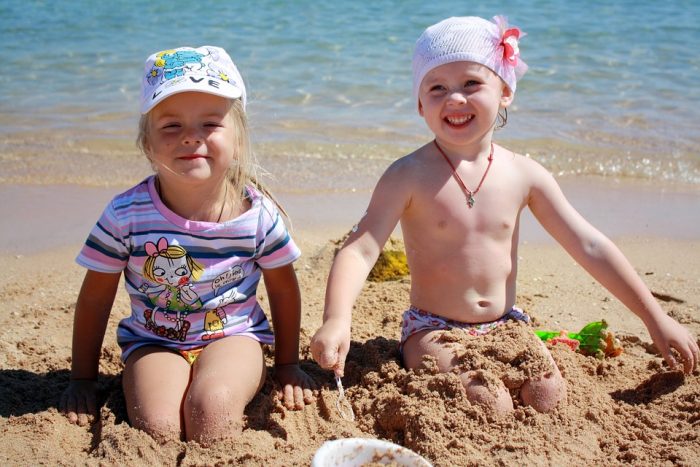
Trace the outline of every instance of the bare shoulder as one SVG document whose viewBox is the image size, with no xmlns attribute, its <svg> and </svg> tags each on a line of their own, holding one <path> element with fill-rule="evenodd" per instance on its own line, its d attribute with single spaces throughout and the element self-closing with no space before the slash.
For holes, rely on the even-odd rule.
<svg viewBox="0 0 700 467">
<path fill-rule="evenodd" d="M 422 175 L 428 169 L 432 162 L 430 155 L 426 148 L 429 145 L 425 145 L 412 152 L 392 162 L 381 177 L 378 183 L 378 187 L 384 185 L 392 185 L 392 189 L 399 189 L 404 192 L 413 190 L 420 181 Z"/>
<path fill-rule="evenodd" d="M 543 166 L 528 155 L 523 155 L 519 153 L 515 152 L 508 148 L 498 145 L 494 145 L 495 149 L 495 155 L 496 157 L 506 161 L 510 161 L 514 166 L 516 168 L 520 170 L 531 171 L 538 171 L 545 170 Z"/>
<path fill-rule="evenodd" d="M 562 219 L 569 219 L 565 222 L 571 223 L 573 209 L 561 189 L 553 174 L 537 161 L 530 157 L 512 153 L 512 165 L 523 188 L 523 192 L 526 197 L 529 208 L 547 230 L 557 238 L 556 232 L 561 232 Z"/>
<path fill-rule="evenodd" d="M 517 175 L 518 179 L 530 189 L 545 186 L 555 182 L 551 173 L 543 166 L 528 155 L 523 155 L 500 146 L 496 146 L 495 155 L 501 160 L 506 163 L 506 167 L 513 171 Z"/>
<path fill-rule="evenodd" d="M 428 145 L 425 145 L 412 152 L 394 161 L 386 170 L 385 174 L 407 176 L 417 172 L 430 160 L 427 148 Z"/>
<path fill-rule="evenodd" d="M 420 180 L 419 176 L 423 158 L 423 147 L 413 152 L 392 162 L 375 185 L 369 205 L 365 214 L 348 240 L 347 245 L 354 245 L 364 251 L 374 251 L 376 247 L 381 247 L 392 232 L 406 211 L 413 202 L 415 194 L 419 192 Z M 375 257 L 373 252 L 369 257 Z"/>
</svg>

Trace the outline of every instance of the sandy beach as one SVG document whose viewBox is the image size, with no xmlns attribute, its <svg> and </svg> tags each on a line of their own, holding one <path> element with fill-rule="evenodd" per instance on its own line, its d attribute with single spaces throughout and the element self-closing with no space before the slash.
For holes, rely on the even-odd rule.
<svg viewBox="0 0 700 467">
<path fill-rule="evenodd" d="M 354 310 L 351 348 L 343 384 L 357 419 L 348 422 L 335 410 L 338 394 L 332 373 L 320 369 L 310 356 L 309 341 L 321 323 L 326 279 L 339 242 L 365 210 L 375 182 L 390 163 L 432 139 L 411 95 L 411 52 L 422 29 L 452 15 L 505 16 L 526 33 L 521 50 L 529 71 L 519 84 L 507 127 L 494 134 L 497 143 L 536 160 L 553 173 L 574 207 L 618 245 L 668 313 L 700 336 L 700 117 L 697 49 L 700 2 L 602 2 L 593 9 L 588 2 L 512 2 L 508 5 L 463 1 L 345 2 L 244 2 L 188 7 L 181 2 L 2 2 L 0 36 L 7 51 L 0 73 L 0 263 L 4 267 L 0 293 L 0 466 L 70 465 L 185 466 L 206 465 L 307 466 L 325 441 L 354 437 L 388 440 L 415 451 L 437 466 L 573 465 L 700 466 L 700 370 L 688 375 L 669 369 L 654 347 L 643 323 L 589 276 L 546 233 L 526 210 L 520 220 L 517 303 L 534 319 L 533 329 L 576 332 L 588 323 L 605 319 L 624 351 L 617 357 L 594 358 L 557 343 L 550 351 L 568 383 L 567 402 L 546 415 L 516 403 L 513 414 L 495 417 L 467 401 L 456 374 L 403 370 L 397 349 L 402 312 L 407 308 L 411 279 L 366 283 Z M 148 163 L 135 147 L 143 59 L 158 49 L 206 44 L 222 46 L 232 55 L 246 82 L 252 146 L 261 168 L 259 174 L 289 212 L 291 232 L 303 253 L 295 265 L 301 288 L 303 307 L 300 353 L 303 367 L 320 386 L 316 402 L 299 411 L 288 411 L 274 398 L 273 350 L 265 349 L 268 372 L 265 385 L 248 407 L 242 435 L 210 447 L 176 441 L 161 444 L 129 424 L 121 384 L 123 366 L 115 336 L 118 322 L 130 313 L 127 293 L 121 285 L 108 325 L 99 366 L 99 419 L 87 427 L 72 426 L 56 407 L 69 379 L 74 308 L 85 271 L 73 260 L 108 200 L 152 173 Z M 534 366 L 527 358 L 536 341 L 529 327 L 509 324 L 482 338 L 466 341 L 459 335 L 443 335 L 467 346 L 459 364 L 501 379 L 514 393 Z M 267 299 L 262 285 L 258 297 L 267 312 Z"/>
<path fill-rule="evenodd" d="M 129 312 L 126 291 L 119 292 L 106 335 L 100 369 L 100 419 L 90 427 L 72 426 L 57 410 L 59 395 L 68 382 L 73 309 L 84 271 L 72 259 L 102 207 L 120 187 L 2 184 L 2 263 L 7 268 L 0 292 L 6 311 L 0 315 L 0 431 L 0 464 L 5 465 L 202 465 L 225 464 L 272 466 L 308 465 L 315 452 L 325 441 L 349 437 L 388 439 L 422 454 L 435 465 L 559 465 L 573 462 L 582 464 L 693 465 L 700 464 L 700 373 L 689 376 L 668 369 L 656 352 L 640 320 L 626 310 L 525 217 L 520 255 L 518 301 L 534 318 L 537 329 L 577 331 L 588 322 L 605 319 L 622 342 L 623 355 L 602 360 L 576 353 L 559 344 L 551 350 L 569 383 L 567 404 L 547 415 L 519 405 L 514 414 L 495 418 L 465 400 L 455 376 L 425 371 L 415 373 L 402 370 L 396 349 L 401 312 L 406 308 L 410 279 L 366 285 L 354 311 L 353 340 L 345 379 L 346 393 L 358 418 L 353 423 L 342 419 L 334 407 L 337 395 L 330 373 L 322 370 L 309 358 L 308 341 L 321 322 L 325 281 L 339 239 L 364 208 L 370 192 L 311 194 L 279 190 L 293 220 L 293 233 L 304 254 L 296 264 L 304 299 L 301 344 L 302 365 L 322 387 L 316 403 L 299 412 L 287 412 L 275 399 L 271 369 L 263 390 L 248 407 L 246 426 L 240 438 L 206 450 L 195 443 L 173 442 L 162 445 L 128 424 L 121 387 L 121 366 L 114 327 Z M 584 213 L 610 233 L 670 314 L 700 335 L 700 237 L 687 210 L 698 209 L 694 193 L 655 192 L 649 187 L 628 188 L 606 182 L 607 190 L 591 188 L 597 181 L 564 183 Z M 491 344 L 515 351 L 504 335 Z M 273 353 L 267 352 L 268 368 Z"/>
</svg>

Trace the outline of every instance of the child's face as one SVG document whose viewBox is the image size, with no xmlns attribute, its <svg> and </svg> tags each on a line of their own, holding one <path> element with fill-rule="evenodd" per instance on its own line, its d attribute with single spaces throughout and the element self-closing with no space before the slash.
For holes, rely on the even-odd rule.
<svg viewBox="0 0 700 467">
<path fill-rule="evenodd" d="M 478 143 L 486 136 L 490 137 L 500 108 L 509 106 L 513 97 L 512 92 L 498 76 L 485 66 L 472 62 L 459 61 L 442 65 L 431 70 L 424 78 L 419 89 L 419 112 L 435 135 L 443 143 L 458 145 Z"/>
<path fill-rule="evenodd" d="M 195 92 L 184 92 L 169 97 L 160 103 L 150 112 L 148 130 L 148 155 L 158 173 L 160 178 L 177 184 L 194 182 L 211 181 L 217 182 L 222 181 L 235 158 L 236 131 L 234 121 L 229 112 L 231 102 L 225 98 L 205 93 Z"/>
<path fill-rule="evenodd" d="M 158 283 L 166 284 L 172 286 L 180 286 L 188 283 L 191 276 L 191 272 L 187 264 L 186 258 L 184 257 L 170 259 L 163 256 L 160 256 L 155 259 L 153 270 L 153 274 Z"/>
</svg>

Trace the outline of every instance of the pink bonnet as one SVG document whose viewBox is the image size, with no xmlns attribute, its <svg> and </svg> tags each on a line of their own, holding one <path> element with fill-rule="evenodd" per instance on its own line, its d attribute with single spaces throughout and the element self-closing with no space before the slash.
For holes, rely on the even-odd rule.
<svg viewBox="0 0 700 467">
<path fill-rule="evenodd" d="M 520 58 L 518 42 L 524 34 L 517 28 L 508 26 L 506 17 L 496 15 L 492 22 L 479 17 L 451 17 L 429 27 L 425 30 L 416 42 L 413 57 L 413 94 L 417 101 L 420 84 L 427 73 L 438 66 L 458 61 L 469 61 L 481 64 L 489 68 L 501 78 L 514 93 L 517 80 L 525 74 L 527 66 Z"/>
</svg>

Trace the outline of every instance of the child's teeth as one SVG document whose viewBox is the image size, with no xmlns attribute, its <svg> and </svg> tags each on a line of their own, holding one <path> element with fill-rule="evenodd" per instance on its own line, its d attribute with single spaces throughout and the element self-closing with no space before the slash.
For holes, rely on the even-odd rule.
<svg viewBox="0 0 700 467">
<path fill-rule="evenodd" d="M 462 124 L 470 120 L 472 116 L 465 116 L 461 117 L 448 117 L 447 119 L 451 124 L 458 125 Z"/>
</svg>

